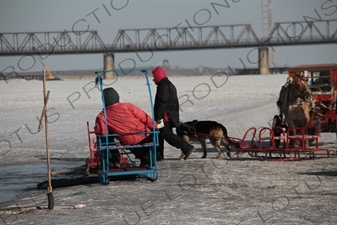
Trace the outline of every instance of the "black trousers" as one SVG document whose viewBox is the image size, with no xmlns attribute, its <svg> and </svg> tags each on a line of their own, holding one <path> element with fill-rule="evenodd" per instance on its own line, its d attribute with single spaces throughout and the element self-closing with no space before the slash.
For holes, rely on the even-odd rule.
<svg viewBox="0 0 337 225">
<path fill-rule="evenodd" d="M 142 160 L 143 159 L 148 159 L 149 147 L 143 147 L 139 148 L 131 148 L 129 149 L 137 158 Z M 153 142 L 153 134 L 151 134 L 138 143 L 136 144 L 142 144 L 146 143 Z"/>
<path fill-rule="evenodd" d="M 148 155 L 149 149 L 148 147 L 142 147 L 138 148 L 130 148 L 129 150 L 139 159 L 148 159 Z M 115 150 L 110 149 L 109 151 L 109 155 L 110 161 L 120 161 L 120 157 L 121 157 L 119 152 L 116 148 Z M 142 144 L 150 142 L 153 142 L 153 134 L 151 134 L 138 143 L 136 144 Z M 116 140 L 112 137 L 109 137 L 108 140 L 109 142 L 113 142 Z M 105 142 L 105 137 L 102 137 L 102 142 Z"/>
<path fill-rule="evenodd" d="M 173 133 L 171 124 L 168 122 L 164 122 L 164 124 L 165 126 L 158 131 L 160 131 L 159 136 L 159 145 L 157 148 L 157 156 L 160 155 L 164 158 L 164 140 L 166 141 L 172 146 L 176 147 L 177 149 L 181 149 L 181 150 L 185 155 L 188 151 L 188 149 L 192 147 L 190 144 L 185 141 L 180 137 L 174 133 Z"/>
</svg>

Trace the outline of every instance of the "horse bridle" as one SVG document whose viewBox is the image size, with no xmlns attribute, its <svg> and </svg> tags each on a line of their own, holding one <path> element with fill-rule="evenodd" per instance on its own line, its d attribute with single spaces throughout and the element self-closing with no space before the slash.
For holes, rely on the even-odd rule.
<svg viewBox="0 0 337 225">
<path fill-rule="evenodd" d="M 301 99 L 299 103 L 295 104 L 289 104 L 289 101 L 287 105 L 288 105 L 288 109 L 291 110 L 291 109 L 302 105 L 303 101 L 308 103 L 311 104 L 312 102 L 313 101 L 305 97 L 305 95 L 308 91 L 309 95 L 312 95 L 310 90 L 311 89 L 307 88 L 306 89 L 302 94 L 301 92 L 297 86 L 298 85 L 295 85 L 295 89 L 298 94 L 300 98 Z M 289 85 L 292 84 L 292 80 L 290 80 Z M 304 85 L 303 79 L 301 79 L 301 81 Z"/>
</svg>

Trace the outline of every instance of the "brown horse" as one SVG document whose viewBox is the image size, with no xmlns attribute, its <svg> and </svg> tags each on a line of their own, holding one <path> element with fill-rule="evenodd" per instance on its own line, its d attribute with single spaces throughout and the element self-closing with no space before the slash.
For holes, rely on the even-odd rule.
<svg viewBox="0 0 337 225">
<path fill-rule="evenodd" d="M 312 106 L 312 96 L 311 92 L 308 87 L 308 82 L 307 78 L 297 73 L 294 77 L 289 77 L 287 82 L 282 88 L 280 92 L 279 99 L 277 103 L 281 115 L 283 115 L 285 124 L 288 128 L 293 127 L 303 127 L 309 125 L 310 119 L 310 113 Z M 299 141 L 295 141 L 290 143 L 290 147 L 299 147 Z M 306 142 L 303 147 L 308 147 L 308 142 Z M 294 135 L 293 131 L 290 135 Z"/>
</svg>

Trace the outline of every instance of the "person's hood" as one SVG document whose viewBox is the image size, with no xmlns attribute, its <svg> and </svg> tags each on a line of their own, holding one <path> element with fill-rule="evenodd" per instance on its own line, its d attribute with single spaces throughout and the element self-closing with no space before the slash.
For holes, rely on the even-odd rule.
<svg viewBox="0 0 337 225">
<path fill-rule="evenodd" d="M 111 105 L 119 102 L 119 95 L 115 89 L 111 87 L 110 87 L 108 88 L 107 88 L 103 90 L 105 105 L 105 107 L 107 107 Z"/>
<path fill-rule="evenodd" d="M 165 78 L 167 78 L 166 72 L 165 72 L 163 68 L 159 67 L 158 67 L 156 68 L 152 71 L 152 72 L 154 80 L 155 83 L 157 84 L 162 80 Z"/>
</svg>

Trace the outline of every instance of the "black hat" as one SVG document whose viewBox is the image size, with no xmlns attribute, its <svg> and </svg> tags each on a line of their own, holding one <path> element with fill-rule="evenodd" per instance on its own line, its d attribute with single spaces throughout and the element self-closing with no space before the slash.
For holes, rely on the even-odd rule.
<svg viewBox="0 0 337 225">
<path fill-rule="evenodd" d="M 119 95 L 115 89 L 111 87 L 104 89 L 103 92 L 104 96 L 105 104 L 106 107 L 116 103 L 119 102 Z"/>
</svg>

